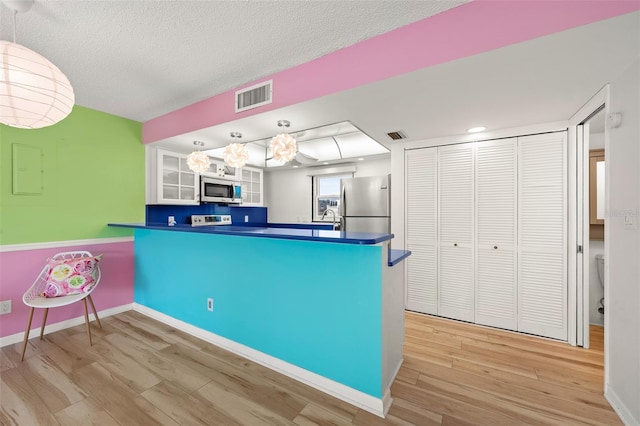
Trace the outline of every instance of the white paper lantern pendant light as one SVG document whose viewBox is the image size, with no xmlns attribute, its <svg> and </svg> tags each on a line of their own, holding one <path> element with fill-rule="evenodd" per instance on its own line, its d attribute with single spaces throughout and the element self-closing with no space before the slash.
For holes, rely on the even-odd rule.
<svg viewBox="0 0 640 426">
<path fill-rule="evenodd" d="M 224 148 L 223 155 L 223 159 L 225 163 L 232 167 L 244 167 L 249 159 L 249 154 L 248 150 L 244 144 L 240 143 L 231 143 Z M 242 138 L 242 134 L 239 132 L 231 132 L 230 135 L 233 139 L 238 139 Z"/>
<path fill-rule="evenodd" d="M 17 12 L 25 12 L 31 8 L 33 0 L 12 1 L 4 0 L 4 5 L 13 10 L 13 42 L 0 40 L 0 123 L 13 127 L 31 129 L 46 127 L 57 123 L 69 115 L 75 102 L 75 97 L 72 86 L 67 78 L 55 65 L 39 54 L 15 42 L 15 19 Z"/>
<path fill-rule="evenodd" d="M 287 133 L 282 133 L 273 137 L 269 145 L 273 159 L 285 162 L 285 163 L 291 161 L 296 157 L 297 149 L 296 139 Z M 277 123 L 278 126 L 287 128 L 290 126 L 290 122 L 286 120 L 279 120 Z"/>
<path fill-rule="evenodd" d="M 195 151 L 188 155 L 186 161 L 188 166 L 190 170 L 196 173 L 202 173 L 208 170 L 211 163 L 211 159 L 204 152 L 200 151 L 200 148 L 204 147 L 204 142 L 200 141 L 194 141 L 193 144 L 199 148 Z"/>
</svg>

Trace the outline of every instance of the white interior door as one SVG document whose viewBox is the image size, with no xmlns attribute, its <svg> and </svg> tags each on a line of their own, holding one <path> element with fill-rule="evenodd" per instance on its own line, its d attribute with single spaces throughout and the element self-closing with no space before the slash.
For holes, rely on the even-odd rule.
<svg viewBox="0 0 640 426">
<path fill-rule="evenodd" d="M 589 197 L 590 190 L 589 169 L 589 142 L 590 126 L 588 122 L 577 126 L 577 162 L 576 166 L 577 174 L 576 204 L 577 208 L 576 233 L 577 240 L 576 275 L 576 304 L 577 318 L 576 325 L 577 329 L 576 342 L 577 346 L 589 347 L 589 326 L 590 322 L 589 301 L 590 280 L 589 265 L 589 246 L 590 242 L 589 233 L 590 224 Z"/>
<path fill-rule="evenodd" d="M 466 321 L 474 322 L 475 289 L 474 278 L 474 143 L 438 147 L 438 177 L 439 267 L 438 315 Z"/>
<path fill-rule="evenodd" d="M 422 148 L 424 149 L 408 150 L 405 155 L 406 165 L 406 248 L 413 253 L 406 261 L 407 274 L 406 309 L 431 314 L 437 314 L 438 277 L 437 248 L 437 148 Z"/>
<path fill-rule="evenodd" d="M 518 330 L 524 332 L 563 340 L 567 340 L 567 292 L 567 214 L 566 131 L 546 134 L 518 137 Z"/>
<path fill-rule="evenodd" d="M 517 330 L 517 275 L 516 252 L 517 218 L 516 214 L 517 202 L 517 138 L 500 139 L 476 143 L 476 164 L 475 168 L 476 202 L 475 206 L 476 220 L 476 278 L 475 323 Z"/>
</svg>

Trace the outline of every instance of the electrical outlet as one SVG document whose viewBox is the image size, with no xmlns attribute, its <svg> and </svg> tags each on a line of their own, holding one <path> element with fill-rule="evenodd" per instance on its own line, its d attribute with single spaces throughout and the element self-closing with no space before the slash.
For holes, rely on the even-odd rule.
<svg viewBox="0 0 640 426">
<path fill-rule="evenodd" d="M 11 300 L 0 301 L 0 315 L 8 314 L 11 313 L 12 307 Z"/>
<path fill-rule="evenodd" d="M 249 222 L 249 216 L 247 215 L 244 216 L 244 220 L 245 224 L 247 222 Z"/>
<path fill-rule="evenodd" d="M 208 298 L 207 301 L 207 310 L 209 311 L 213 311 L 213 306 L 214 302 L 213 298 Z"/>
</svg>

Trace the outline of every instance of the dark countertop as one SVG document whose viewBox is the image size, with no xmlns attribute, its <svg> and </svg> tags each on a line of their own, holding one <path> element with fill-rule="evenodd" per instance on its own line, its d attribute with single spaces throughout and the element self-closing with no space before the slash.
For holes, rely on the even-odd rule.
<svg viewBox="0 0 640 426">
<path fill-rule="evenodd" d="M 388 266 L 392 267 L 399 263 L 411 255 L 411 251 L 405 250 L 395 249 L 391 249 L 389 252 Z"/>
<path fill-rule="evenodd" d="M 367 245 L 371 245 L 391 240 L 395 235 L 391 234 L 367 233 L 311 229 L 277 228 L 273 227 L 222 225 L 193 227 L 189 225 L 182 225 L 168 226 L 164 224 L 152 225 L 146 225 L 142 223 L 110 223 L 108 226 L 178 232 L 187 232 L 242 236 L 271 238 L 312 241 L 337 243 Z"/>
</svg>

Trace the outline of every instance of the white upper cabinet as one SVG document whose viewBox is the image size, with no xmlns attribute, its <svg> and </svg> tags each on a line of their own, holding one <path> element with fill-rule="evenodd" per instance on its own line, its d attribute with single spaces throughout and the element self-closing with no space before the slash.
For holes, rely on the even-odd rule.
<svg viewBox="0 0 640 426">
<path fill-rule="evenodd" d="M 149 171 L 147 174 L 148 181 L 147 186 L 147 203 L 155 204 L 195 205 L 199 203 L 199 174 L 195 173 L 189 169 L 186 161 L 187 155 L 159 149 L 149 149 L 148 154 L 147 163 Z"/>
<path fill-rule="evenodd" d="M 248 206 L 263 206 L 263 170 L 250 167 L 244 167 L 242 170 L 241 180 L 242 184 L 242 204 Z"/>
</svg>

